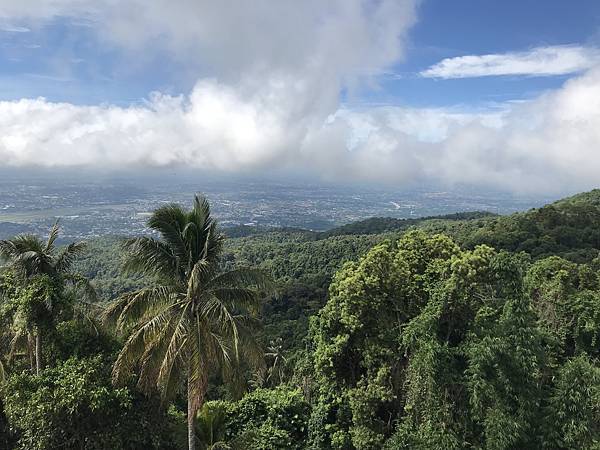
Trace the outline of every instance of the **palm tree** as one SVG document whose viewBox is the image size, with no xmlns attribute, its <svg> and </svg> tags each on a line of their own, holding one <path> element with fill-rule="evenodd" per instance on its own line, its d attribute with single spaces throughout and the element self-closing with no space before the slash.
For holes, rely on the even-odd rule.
<svg viewBox="0 0 600 450">
<path fill-rule="evenodd" d="M 57 248 L 55 244 L 60 232 L 60 228 L 57 221 L 50 230 L 47 240 L 44 241 L 37 236 L 28 234 L 20 235 L 8 240 L 0 240 L 0 256 L 8 261 L 8 267 L 13 270 L 20 282 L 32 287 L 38 282 L 37 301 L 38 310 L 36 314 L 27 314 L 23 311 L 15 311 L 17 318 L 16 323 L 22 323 L 13 340 L 15 344 L 24 338 L 31 341 L 31 333 L 35 334 L 35 365 L 37 375 L 43 367 L 42 356 L 42 336 L 44 326 L 43 322 L 51 321 L 56 311 L 55 294 L 40 280 L 47 279 L 63 288 L 67 281 L 83 288 L 89 296 L 94 297 L 93 290 L 85 278 L 71 272 L 72 265 L 77 255 L 85 250 L 85 242 L 72 243 L 61 249 Z"/>
<path fill-rule="evenodd" d="M 259 290 L 270 290 L 270 280 L 260 271 L 242 268 L 221 272 L 219 264 L 224 238 L 218 230 L 216 221 L 211 217 L 209 203 L 203 196 L 195 195 L 192 210 L 187 211 L 177 204 L 169 204 L 156 209 L 148 221 L 148 226 L 160 235 L 160 239 L 141 237 L 130 239 L 124 243 L 126 270 L 141 273 L 156 280 L 154 285 L 123 296 L 112 304 L 105 312 L 106 319 L 116 325 L 118 331 L 126 333 L 128 337 L 114 365 L 113 374 L 115 383 L 123 383 L 136 369 L 139 375 L 138 385 L 145 390 L 158 389 L 165 400 L 171 397 L 185 380 L 187 384 L 187 402 L 188 442 L 190 450 L 195 448 L 194 419 L 204 400 L 209 374 L 218 370 L 227 371 L 233 369 L 242 358 L 252 361 L 262 356 L 254 337 L 257 322 L 255 318 L 260 306 Z"/>
<path fill-rule="evenodd" d="M 268 374 L 266 381 L 271 381 L 275 385 L 283 383 L 285 372 L 285 365 L 288 364 L 284 354 L 282 337 L 278 337 L 276 340 L 272 340 L 267 348 L 267 352 L 265 353 L 265 357 L 272 362 L 268 370 Z"/>
<path fill-rule="evenodd" d="M 200 444 L 200 448 L 207 450 L 231 450 L 230 445 L 225 441 L 225 437 L 227 413 L 226 408 L 222 405 L 218 403 L 216 404 L 206 403 L 197 413 L 196 417 L 197 421 L 197 428 L 199 433 L 198 440 Z"/>
</svg>

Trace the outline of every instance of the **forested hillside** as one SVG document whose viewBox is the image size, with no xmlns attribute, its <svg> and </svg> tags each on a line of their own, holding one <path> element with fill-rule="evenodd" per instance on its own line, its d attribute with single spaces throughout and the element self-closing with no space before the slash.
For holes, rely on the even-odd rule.
<svg viewBox="0 0 600 450">
<path fill-rule="evenodd" d="M 27 259 L 23 238 L 1 242 L 6 265 L 0 274 L 2 336 L 0 342 L 1 383 L 0 448 L 187 448 L 191 428 L 198 448 L 315 449 L 600 449 L 600 189 L 536 209 L 507 216 L 475 213 L 407 220 L 374 218 L 321 233 L 300 230 L 232 229 L 224 242 L 217 236 L 204 203 L 190 213 L 162 206 L 151 220 L 155 239 L 102 238 L 88 242 L 85 250 L 76 246 L 56 248 L 46 242 L 26 242 L 38 257 Z M 203 353 L 188 346 L 186 335 L 192 330 L 204 339 L 219 336 Z M 190 378 L 196 357 L 198 366 L 219 368 Z M 189 331 L 186 324 L 192 311 L 199 320 Z M 234 334 L 222 334 L 236 321 L 241 320 Z"/>
<path fill-rule="evenodd" d="M 400 219 L 385 217 L 375 217 L 341 226 L 327 231 L 320 234 L 321 237 L 325 237 L 343 235 L 376 234 L 393 231 L 400 231 L 428 223 L 434 223 L 439 222 L 445 224 L 452 222 L 460 222 L 483 218 L 495 217 L 497 215 L 487 212 L 482 212 L 476 211 L 437 216 L 432 216 L 420 218 L 408 219 Z"/>
<path fill-rule="evenodd" d="M 600 246 L 600 233 L 598 226 L 600 219 L 600 190 L 593 190 L 532 210 L 507 216 L 497 216 L 481 213 L 466 213 L 436 218 L 414 219 L 406 221 L 395 219 L 371 219 L 328 231 L 328 235 L 346 234 L 346 231 L 356 231 L 360 234 L 376 234 L 384 230 L 388 232 L 405 230 L 411 225 L 433 232 L 442 232 L 451 236 L 462 245 L 470 249 L 480 244 L 486 244 L 496 248 L 515 252 L 524 251 L 536 258 L 552 255 L 560 255 L 571 260 L 581 262 L 589 261 L 597 256 L 597 250 Z"/>
<path fill-rule="evenodd" d="M 355 260 L 376 244 L 387 240 L 394 241 L 407 230 L 422 229 L 429 233 L 442 233 L 453 238 L 462 247 L 472 249 L 483 243 L 497 249 L 530 254 L 534 260 L 553 255 L 560 256 L 575 262 L 590 262 L 599 255 L 600 242 L 600 190 L 594 190 L 536 209 L 507 216 L 499 216 L 482 212 L 472 212 L 416 219 L 372 218 L 320 233 L 295 229 L 281 230 L 247 227 L 238 227 L 224 230 L 228 237 L 223 263 L 227 267 L 238 265 L 254 266 L 268 271 L 279 283 L 278 297 L 267 300 L 264 318 L 267 331 L 267 340 L 282 338 L 285 349 L 295 349 L 304 347 L 302 340 L 308 330 L 308 317 L 316 312 L 324 305 L 328 286 L 334 273 L 346 262 Z M 118 237 L 108 237 L 89 242 L 90 251 L 83 255 L 78 265 L 79 271 L 92 279 L 100 296 L 109 299 L 143 284 L 139 277 L 123 276 Z"/>
</svg>

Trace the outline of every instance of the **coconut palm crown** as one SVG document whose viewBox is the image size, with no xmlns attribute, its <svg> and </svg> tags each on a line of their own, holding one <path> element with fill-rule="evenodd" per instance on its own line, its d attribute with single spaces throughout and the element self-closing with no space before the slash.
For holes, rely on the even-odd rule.
<svg viewBox="0 0 600 450">
<path fill-rule="evenodd" d="M 219 262 L 223 247 L 224 236 L 219 232 L 216 221 L 211 217 L 209 203 L 202 195 L 195 195 L 192 210 L 187 210 L 176 204 L 168 204 L 154 211 L 148 222 L 148 227 L 161 237 L 137 237 L 124 242 L 125 269 L 146 275 L 155 281 L 152 285 L 120 297 L 106 311 L 106 319 L 115 324 L 117 329 L 128 336 L 114 366 L 113 377 L 116 383 L 125 382 L 132 372 L 138 374 L 138 385 L 147 390 L 158 389 L 165 399 L 169 398 L 187 381 L 189 448 L 195 448 L 194 417 L 203 403 L 209 375 L 215 371 L 232 369 L 243 358 L 252 360 L 262 354 L 253 336 L 257 323 L 255 318 L 260 306 L 260 292 L 270 290 L 271 284 L 268 277 L 258 270 L 241 268 L 221 272 Z"/>
<path fill-rule="evenodd" d="M 11 267 L 17 270 L 26 277 L 31 277 L 37 275 L 46 275 L 52 277 L 56 277 L 68 275 L 75 258 L 85 250 L 86 244 L 82 242 L 72 243 L 59 250 L 56 246 L 56 241 L 61 230 L 57 221 L 50 230 L 47 240 L 45 241 L 35 235 L 27 234 L 19 235 L 11 239 L 0 241 L 0 257 L 8 260 Z"/>
<path fill-rule="evenodd" d="M 19 235 L 11 239 L 0 241 L 0 258 L 8 262 L 4 269 L 13 270 L 17 280 L 23 287 L 31 290 L 29 302 L 17 302 L 2 309 L 3 313 L 12 315 L 14 334 L 11 345 L 11 353 L 26 338 L 29 342 L 35 334 L 35 368 L 38 375 L 43 367 L 41 347 L 42 334 L 50 327 L 58 314 L 68 306 L 61 300 L 65 300 L 64 291 L 66 284 L 70 284 L 82 291 L 84 297 L 95 301 L 95 293 L 88 280 L 71 270 L 76 257 L 87 248 L 84 242 L 72 243 L 62 248 L 56 246 L 60 228 L 57 221 L 50 230 L 46 241 L 35 235 L 27 234 Z"/>
</svg>

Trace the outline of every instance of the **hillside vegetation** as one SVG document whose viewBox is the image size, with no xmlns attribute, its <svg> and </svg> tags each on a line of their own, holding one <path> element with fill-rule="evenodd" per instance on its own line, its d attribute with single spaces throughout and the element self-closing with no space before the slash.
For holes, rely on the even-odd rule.
<svg viewBox="0 0 600 450">
<path fill-rule="evenodd" d="M 192 239 L 185 224 L 208 216 L 170 212 L 154 223 L 162 239 L 137 241 L 136 247 L 122 247 L 122 238 L 110 237 L 90 241 L 85 252 L 74 258 L 69 272 L 29 273 L 24 280 L 13 260 L 0 274 L 2 335 L 0 341 L 0 448 L 188 448 L 190 426 L 198 448 L 267 449 L 600 449 L 600 189 L 506 217 L 477 212 L 408 220 L 374 218 L 319 233 L 305 230 L 231 229 L 221 251 L 219 241 L 210 241 L 215 250 L 214 269 L 205 272 L 202 248 L 193 239 L 213 239 L 211 232 Z M 244 318 L 243 333 L 252 342 L 221 360 L 217 355 L 234 345 L 222 338 L 222 345 L 207 352 L 210 364 L 220 368 L 204 376 L 197 412 L 191 414 L 189 385 L 167 381 L 189 373 L 195 353 L 185 350 L 185 308 L 175 321 L 159 319 L 146 339 L 134 340 L 142 311 L 155 317 L 169 298 L 191 299 L 190 311 L 195 311 L 191 285 L 200 299 L 208 291 L 225 301 L 243 300 L 238 306 L 210 317 L 235 321 L 240 313 L 252 313 L 253 286 L 262 299 L 258 318 Z M 216 273 L 253 267 L 254 285 L 210 287 Z M 158 353 L 168 356 L 174 376 L 151 368 Z M 98 319 L 118 305 L 122 320 L 115 329 Z M 41 359 L 47 364 L 36 376 L 36 337 L 43 331 Z M 184 261 L 188 250 L 197 256 L 198 272 L 186 271 Z M 187 291 L 178 284 L 164 284 L 171 273 L 190 279 Z M 134 248 L 141 273 L 124 271 Z M 116 383 L 114 367 L 127 368 L 128 377 Z M 253 277 L 236 275 L 217 279 L 247 283 Z M 47 260 L 60 269 L 60 248 Z M 274 282 L 274 292 L 264 284 L 260 274 L 268 274 Z M 169 353 L 169 342 L 180 343 L 183 354 Z M 137 357 L 123 360 L 123 348 L 131 349 Z M 206 327 L 218 335 L 225 329 L 207 323 Z M 206 277 L 205 290 L 194 280 Z M 87 278 L 97 295 L 91 298 Z"/>
</svg>

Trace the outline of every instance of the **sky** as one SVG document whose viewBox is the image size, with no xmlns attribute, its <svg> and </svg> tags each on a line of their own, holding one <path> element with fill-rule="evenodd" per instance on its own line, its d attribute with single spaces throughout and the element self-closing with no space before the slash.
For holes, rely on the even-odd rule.
<svg viewBox="0 0 600 450">
<path fill-rule="evenodd" d="M 0 0 L 0 168 L 69 168 L 134 169 L 189 167 L 230 175 L 241 174 L 302 173 L 320 180 L 407 186 L 416 183 L 457 184 L 519 192 L 552 194 L 593 188 L 600 184 L 600 3 L 596 0 L 303 0 L 152 0 Z"/>
</svg>

